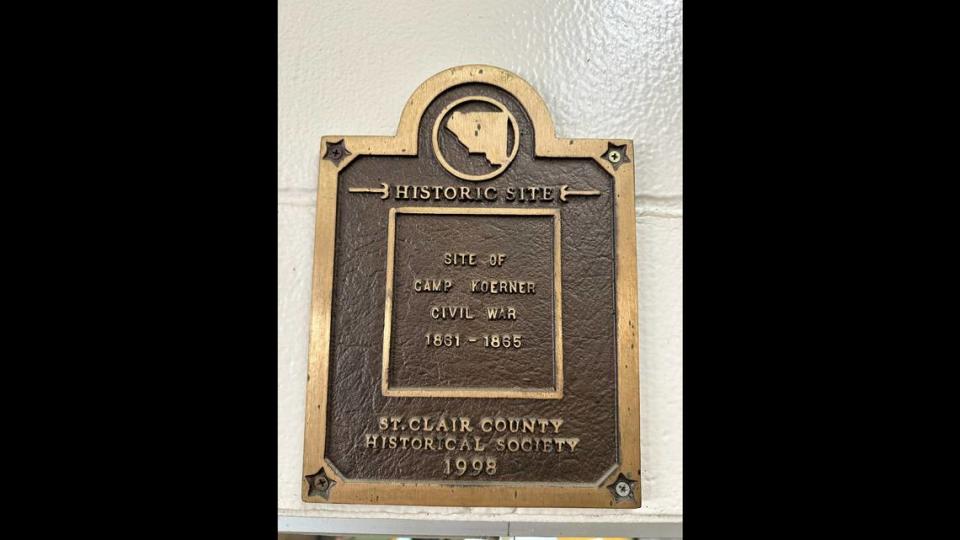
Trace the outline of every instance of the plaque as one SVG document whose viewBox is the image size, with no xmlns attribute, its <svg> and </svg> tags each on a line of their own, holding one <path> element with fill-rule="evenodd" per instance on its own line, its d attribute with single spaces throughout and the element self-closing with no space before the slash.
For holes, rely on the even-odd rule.
<svg viewBox="0 0 960 540">
<path fill-rule="evenodd" d="M 548 109 L 534 88 L 515 74 L 492 66 L 471 65 L 446 70 L 425 81 L 404 105 L 396 136 L 328 136 L 321 139 L 304 446 L 303 501 L 320 503 L 631 508 L 640 507 L 639 392 L 633 143 L 625 139 L 558 139 Z"/>
</svg>

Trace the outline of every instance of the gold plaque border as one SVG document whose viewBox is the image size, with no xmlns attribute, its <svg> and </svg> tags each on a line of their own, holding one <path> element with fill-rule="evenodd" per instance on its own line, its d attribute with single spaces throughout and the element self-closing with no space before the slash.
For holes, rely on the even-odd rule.
<svg viewBox="0 0 960 540">
<path fill-rule="evenodd" d="M 498 398 L 551 399 L 561 399 L 563 394 L 562 302 L 561 297 L 562 272 L 561 265 L 561 230 L 559 209 L 466 208 L 458 207 L 402 207 L 389 209 L 387 263 L 381 389 L 384 396 L 393 397 Z M 553 362 L 554 376 L 554 387 L 550 390 L 539 389 L 511 390 L 496 388 L 391 387 L 389 383 L 389 367 L 392 326 L 396 214 L 428 215 L 553 216 L 553 254 L 554 328 L 553 337 L 555 346 Z"/>
<path fill-rule="evenodd" d="M 617 395 L 618 395 L 619 464 L 595 487 L 544 486 L 545 485 L 497 486 L 424 484 L 423 482 L 347 482 L 333 471 L 324 470 L 336 482 L 327 497 L 309 494 L 309 487 L 305 479 L 301 482 L 303 500 L 310 503 L 398 504 L 427 506 L 556 507 L 635 508 L 640 506 L 640 419 L 634 166 L 630 162 L 616 169 L 603 157 L 609 144 L 626 145 L 629 161 L 636 163 L 632 141 L 626 139 L 569 139 L 556 137 L 554 124 L 543 99 L 529 83 L 508 71 L 488 65 L 466 65 L 448 69 L 428 79 L 417 88 L 403 109 L 396 136 L 326 136 L 321 139 L 321 156 L 329 143 L 342 141 L 351 153 L 338 163 L 320 158 L 311 303 L 308 384 L 306 393 L 303 476 L 316 474 L 324 465 L 338 173 L 359 155 L 417 155 L 417 130 L 426 107 L 447 88 L 469 83 L 491 84 L 513 94 L 531 117 L 535 132 L 535 156 L 590 158 L 610 174 L 614 182 L 615 201 L 615 249 L 616 249 Z M 607 487 L 620 473 L 633 480 L 637 499 L 616 501 Z"/>
</svg>

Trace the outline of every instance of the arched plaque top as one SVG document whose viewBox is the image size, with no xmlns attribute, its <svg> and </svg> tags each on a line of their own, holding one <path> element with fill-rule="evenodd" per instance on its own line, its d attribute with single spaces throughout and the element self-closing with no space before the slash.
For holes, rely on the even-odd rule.
<svg viewBox="0 0 960 540">
<path fill-rule="evenodd" d="M 518 100 L 532 120 L 535 132 L 535 154 L 543 156 L 551 156 L 550 148 L 555 141 L 555 127 L 545 102 L 536 90 L 528 83 L 517 75 L 504 69 L 488 65 L 477 64 L 456 67 L 445 70 L 429 78 L 415 90 L 402 111 L 396 138 L 402 140 L 413 153 L 417 153 L 417 130 L 422 116 L 429 105 L 443 92 L 452 87 L 469 83 L 487 84 L 498 87 L 511 94 Z"/>
<path fill-rule="evenodd" d="M 400 155 L 413 156 L 418 154 L 418 133 L 422 117 L 429 106 L 441 93 L 456 86 L 473 83 L 486 84 L 502 89 L 515 97 L 531 119 L 535 134 L 534 154 L 541 157 L 591 157 L 612 176 L 617 177 L 617 169 L 604 156 L 610 145 L 623 145 L 632 158 L 632 141 L 624 139 L 582 139 L 560 138 L 556 136 L 555 125 L 545 101 L 532 85 L 516 74 L 495 66 L 480 64 L 472 64 L 450 68 L 434 75 L 421 84 L 407 101 L 401 114 L 395 136 L 352 136 L 322 137 L 321 151 L 325 153 L 327 146 L 342 141 L 358 151 L 352 155 L 348 154 L 337 164 L 326 162 L 335 169 L 342 169 L 360 154 L 375 155 Z"/>
</svg>

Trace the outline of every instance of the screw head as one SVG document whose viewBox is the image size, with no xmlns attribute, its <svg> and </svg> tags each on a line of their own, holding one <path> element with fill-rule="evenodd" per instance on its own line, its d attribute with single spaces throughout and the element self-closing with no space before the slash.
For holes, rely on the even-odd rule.
<svg viewBox="0 0 960 540">
<path fill-rule="evenodd" d="M 341 151 L 337 148 L 336 148 L 331 151 L 331 156 L 334 158 L 339 158 L 341 154 Z"/>
<path fill-rule="evenodd" d="M 615 485 L 615 490 L 618 496 L 622 497 L 626 497 L 630 495 L 631 490 L 629 485 L 625 482 L 620 482 Z"/>
<path fill-rule="evenodd" d="M 608 155 L 608 159 L 613 163 L 619 163 L 621 160 L 621 154 L 617 151 L 611 151 Z"/>
<path fill-rule="evenodd" d="M 314 479 L 314 483 L 315 487 L 321 490 L 325 490 L 327 487 L 328 481 L 325 477 L 319 476 Z"/>
</svg>

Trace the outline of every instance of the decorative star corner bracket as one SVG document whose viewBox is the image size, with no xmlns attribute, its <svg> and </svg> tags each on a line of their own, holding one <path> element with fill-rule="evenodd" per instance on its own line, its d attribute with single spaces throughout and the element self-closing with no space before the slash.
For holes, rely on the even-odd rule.
<svg viewBox="0 0 960 540">
<path fill-rule="evenodd" d="M 600 157 L 610 162 L 615 171 L 618 170 L 621 165 L 631 162 L 627 154 L 627 145 L 615 145 L 611 142 L 608 142 L 608 148 Z"/>
<path fill-rule="evenodd" d="M 308 484 L 308 495 L 312 496 L 319 495 L 328 500 L 330 491 L 337 482 L 327 477 L 326 473 L 322 467 L 318 472 L 312 475 L 304 476 Z"/>
<path fill-rule="evenodd" d="M 611 485 L 607 486 L 614 498 L 615 502 L 619 502 L 627 500 L 635 500 L 635 485 L 638 481 L 632 480 L 621 472 L 615 481 Z"/>
<path fill-rule="evenodd" d="M 323 159 L 331 161 L 335 166 L 339 166 L 340 161 L 344 159 L 351 154 L 346 147 L 342 138 L 340 141 L 334 142 L 328 142 L 326 145 L 326 151 Z"/>
</svg>

